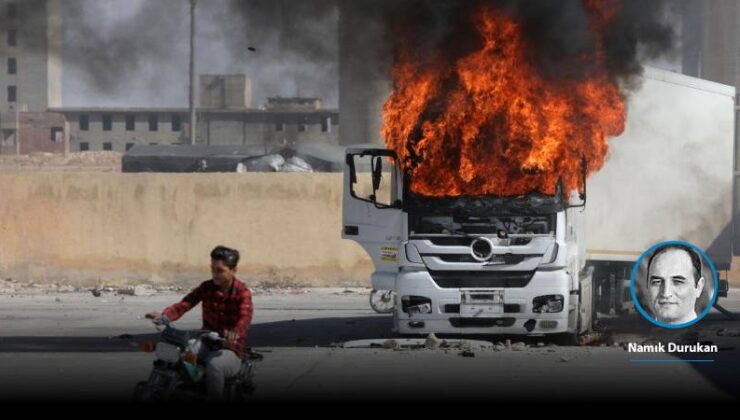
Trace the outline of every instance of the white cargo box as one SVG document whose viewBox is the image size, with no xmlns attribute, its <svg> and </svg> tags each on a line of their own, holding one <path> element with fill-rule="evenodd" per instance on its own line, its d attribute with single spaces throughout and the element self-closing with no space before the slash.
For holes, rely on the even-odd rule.
<svg viewBox="0 0 740 420">
<path fill-rule="evenodd" d="M 706 250 L 718 269 L 728 269 L 732 255 L 732 226 L 735 141 L 735 87 L 725 85 L 653 68 L 646 68 L 641 88 L 633 92 L 627 101 L 628 115 L 625 133 L 610 140 L 610 154 L 603 168 L 590 179 L 587 186 L 586 227 L 586 253 L 589 260 L 635 261 L 648 247 L 665 240 L 684 240 Z"/>
</svg>

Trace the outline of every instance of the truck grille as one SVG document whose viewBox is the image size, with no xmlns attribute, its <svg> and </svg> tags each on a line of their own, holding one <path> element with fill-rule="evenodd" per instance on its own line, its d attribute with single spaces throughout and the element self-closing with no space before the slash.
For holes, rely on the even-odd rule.
<svg viewBox="0 0 740 420">
<path fill-rule="evenodd" d="M 481 262 L 472 257 L 472 255 L 468 254 L 423 254 L 424 257 L 436 257 L 440 259 L 445 262 L 456 263 L 475 263 L 477 264 Z M 503 255 L 504 264 L 513 265 L 518 264 L 522 262 L 526 256 L 524 255 Z"/>
<path fill-rule="evenodd" d="M 520 304 L 504 304 L 504 313 L 518 313 L 522 312 Z M 460 304 L 445 304 L 444 307 L 444 313 L 455 313 L 460 314 Z"/>
<path fill-rule="evenodd" d="M 472 242 L 477 237 L 471 236 L 466 237 L 452 236 L 445 236 L 441 237 L 412 237 L 411 240 L 426 239 L 436 246 L 470 246 Z M 532 241 L 532 237 L 517 237 L 509 239 L 509 246 L 523 246 L 527 245 Z"/>
<path fill-rule="evenodd" d="M 484 288 L 488 287 L 501 288 L 518 288 L 525 287 L 531 280 L 534 275 L 535 271 L 430 271 L 429 272 L 434 282 L 441 288 Z"/>
<path fill-rule="evenodd" d="M 515 318 L 501 317 L 503 318 L 450 318 L 449 321 L 452 326 L 456 328 L 497 327 L 509 327 L 513 326 L 515 322 Z"/>
</svg>

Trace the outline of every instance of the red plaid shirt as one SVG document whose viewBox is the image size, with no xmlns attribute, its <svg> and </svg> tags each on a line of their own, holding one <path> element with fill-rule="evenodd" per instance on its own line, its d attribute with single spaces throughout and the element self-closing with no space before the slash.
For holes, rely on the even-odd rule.
<svg viewBox="0 0 740 420">
<path fill-rule="evenodd" d="M 203 329 L 218 332 L 224 336 L 226 330 L 236 331 L 238 335 L 236 346 L 227 343 L 225 347 L 235 352 L 239 357 L 243 357 L 246 349 L 246 343 L 249 329 L 254 312 L 250 290 L 235 277 L 228 291 L 222 292 L 217 288 L 212 280 L 205 281 L 187 295 L 178 303 L 166 308 L 162 313 L 171 321 L 175 321 L 192 308 L 202 301 L 203 305 L 202 309 Z"/>
</svg>

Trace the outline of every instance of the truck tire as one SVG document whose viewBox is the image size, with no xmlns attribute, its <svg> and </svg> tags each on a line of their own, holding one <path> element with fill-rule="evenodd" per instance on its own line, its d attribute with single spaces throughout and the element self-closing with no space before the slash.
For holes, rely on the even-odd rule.
<svg viewBox="0 0 740 420">
<path fill-rule="evenodd" d="M 573 331 L 556 335 L 556 342 L 561 345 L 568 346 L 575 346 L 580 345 L 580 337 L 593 331 L 595 318 L 595 304 L 593 282 L 593 267 L 586 267 L 581 274 L 579 284 L 579 300 L 575 315 L 575 325 Z"/>
</svg>

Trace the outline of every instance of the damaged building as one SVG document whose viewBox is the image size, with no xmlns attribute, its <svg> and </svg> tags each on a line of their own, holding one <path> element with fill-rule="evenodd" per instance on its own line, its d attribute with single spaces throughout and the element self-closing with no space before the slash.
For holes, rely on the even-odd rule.
<svg viewBox="0 0 740 420">
<path fill-rule="evenodd" d="M 0 154 L 13 154 L 39 152 L 56 152 L 63 153 L 69 150 L 69 129 L 63 115 L 48 109 L 62 106 L 62 49 L 61 0 L 34 0 L 14 1 L 2 0 L 0 4 L 0 62 L 3 66 L 0 70 Z"/>
<path fill-rule="evenodd" d="M 0 154 L 22 154 L 40 152 L 115 151 L 124 153 L 136 145 L 158 145 L 189 144 L 189 113 L 187 108 L 141 107 L 137 108 L 65 107 L 62 103 L 62 2 L 58 0 L 32 0 L 16 1 L 0 0 L 0 21 L 3 32 L 0 37 L 0 59 L 8 67 L 0 72 Z M 260 146 L 264 150 L 308 144 L 339 144 L 339 112 L 335 109 L 324 109 L 320 97 L 271 97 L 263 104 L 253 104 L 251 80 L 245 74 L 201 74 L 198 86 L 196 145 L 235 145 Z"/>
<path fill-rule="evenodd" d="M 267 103 L 258 108 L 250 107 L 248 96 L 243 96 L 240 103 L 236 103 L 233 98 L 220 99 L 213 96 L 229 94 L 228 89 L 215 94 L 203 93 L 212 76 L 201 76 L 201 105 L 197 110 L 197 145 L 260 145 L 267 149 L 279 146 L 289 146 L 303 144 L 339 144 L 338 131 L 339 115 L 337 110 L 321 109 L 321 100 L 317 98 L 270 98 Z M 189 144 L 189 121 L 188 108 L 55 108 L 51 110 L 65 116 L 70 125 L 70 151 L 106 150 L 124 152 L 139 144 L 152 145 Z M 222 76 L 228 79 L 236 76 Z"/>
</svg>

